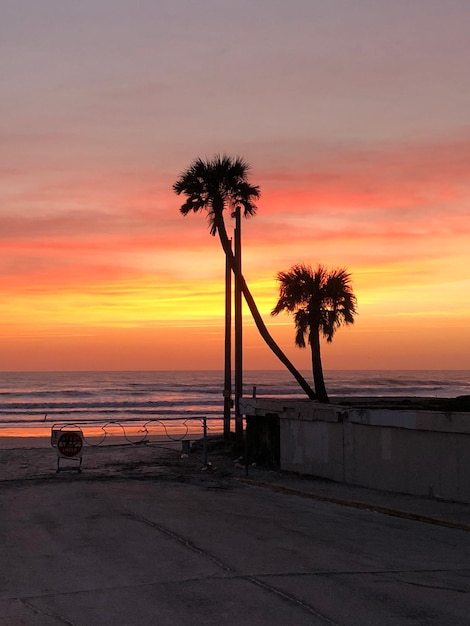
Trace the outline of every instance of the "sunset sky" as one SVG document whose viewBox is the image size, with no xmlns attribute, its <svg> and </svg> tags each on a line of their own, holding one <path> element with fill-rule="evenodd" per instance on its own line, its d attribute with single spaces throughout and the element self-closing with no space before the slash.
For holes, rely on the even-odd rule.
<svg viewBox="0 0 470 626">
<path fill-rule="evenodd" d="M 115 0 L 0 0 L 1 115 L 0 256 L 0 370 L 219 369 L 223 367 L 224 257 L 218 239 L 210 236 L 205 215 L 182 216 L 171 186 L 193 159 L 221 153 L 243 157 L 252 165 L 251 182 L 262 188 L 257 216 L 243 223 L 243 270 L 271 333 L 299 369 L 310 369 L 310 352 L 294 347 L 294 323 L 287 315 L 269 316 L 278 296 L 276 274 L 298 262 L 348 268 L 359 304 L 356 325 L 340 329 L 331 345 L 323 345 L 324 369 L 470 369 L 470 1 L 464 0 Z M 244 324 L 244 368 L 282 368 L 258 337 L 247 311 Z"/>
</svg>

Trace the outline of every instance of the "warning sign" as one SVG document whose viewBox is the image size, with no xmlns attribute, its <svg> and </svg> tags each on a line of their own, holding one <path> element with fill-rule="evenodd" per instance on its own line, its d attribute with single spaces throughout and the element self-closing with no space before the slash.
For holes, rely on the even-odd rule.
<svg viewBox="0 0 470 626">
<path fill-rule="evenodd" d="M 57 448 L 59 453 L 63 456 L 69 458 L 74 457 L 80 454 L 82 450 L 83 445 L 83 441 L 82 437 L 81 432 L 75 431 L 63 431 L 60 435 L 57 441 Z"/>
</svg>

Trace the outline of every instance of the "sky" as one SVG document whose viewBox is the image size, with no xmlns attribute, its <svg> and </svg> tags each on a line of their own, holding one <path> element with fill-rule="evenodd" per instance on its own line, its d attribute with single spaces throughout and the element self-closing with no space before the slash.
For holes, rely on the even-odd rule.
<svg viewBox="0 0 470 626">
<path fill-rule="evenodd" d="M 211 158 L 217 153 L 244 157 L 251 165 L 250 181 L 262 189 L 256 216 L 242 223 L 243 272 L 271 334 L 299 369 L 310 369 L 310 352 L 295 347 L 293 319 L 286 314 L 270 317 L 278 296 L 277 274 L 298 263 L 348 269 L 359 305 L 355 325 L 340 328 L 331 344 L 321 344 L 324 369 L 470 369 L 470 53 L 468 0 L 256 0 L 0 0 L 1 134 L 0 177 L 0 371 L 59 370 L 223 369 L 225 260 L 218 239 L 210 235 L 205 215 L 180 215 L 181 198 L 172 193 L 172 184 L 196 157 Z M 283 368 L 257 334 L 248 311 L 244 310 L 244 365 L 245 369 Z M 227 229 L 233 233 L 233 223 L 227 214 Z"/>
</svg>

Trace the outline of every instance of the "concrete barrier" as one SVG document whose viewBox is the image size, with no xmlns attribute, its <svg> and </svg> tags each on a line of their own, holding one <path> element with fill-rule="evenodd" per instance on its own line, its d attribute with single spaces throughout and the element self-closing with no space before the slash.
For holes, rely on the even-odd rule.
<svg viewBox="0 0 470 626">
<path fill-rule="evenodd" d="M 401 493 L 428 496 L 462 502 L 470 503 L 470 413 L 369 408 L 364 409 L 333 405 L 323 405 L 310 401 L 279 400 L 258 398 L 244 398 L 241 403 L 241 409 L 251 427 L 252 432 L 257 432 L 256 445 L 265 447 L 264 455 L 277 460 L 281 469 L 322 477 L 345 483 Z M 279 441 L 279 451 L 266 451 L 272 441 Z M 274 428 L 279 429 L 279 434 L 265 434 Z"/>
</svg>

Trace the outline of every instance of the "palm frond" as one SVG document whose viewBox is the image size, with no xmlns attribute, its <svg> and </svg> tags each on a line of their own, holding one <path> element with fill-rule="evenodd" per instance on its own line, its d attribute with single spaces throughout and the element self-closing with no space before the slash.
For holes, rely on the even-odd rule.
<svg viewBox="0 0 470 626">
<path fill-rule="evenodd" d="M 295 344 L 299 347 L 304 348 L 306 345 L 305 338 L 308 333 L 309 329 L 308 316 L 304 309 L 299 309 L 294 316 L 295 327 L 296 331 L 295 340 Z"/>
<path fill-rule="evenodd" d="M 217 220 L 222 218 L 222 213 L 225 208 L 230 208 L 234 211 L 237 206 L 243 207 L 244 217 L 253 216 L 256 212 L 256 206 L 254 201 L 260 197 L 259 187 L 251 185 L 248 181 L 250 167 L 248 163 L 240 157 L 233 158 L 226 155 L 215 155 L 212 159 L 204 160 L 197 157 L 188 168 L 173 185 L 173 191 L 178 195 L 184 194 L 188 197 L 186 201 L 180 208 L 180 212 L 184 215 L 202 210 L 207 210 L 211 234 L 215 235 L 217 231 Z"/>
<path fill-rule="evenodd" d="M 352 291 L 350 274 L 344 269 L 329 270 L 320 264 L 314 271 L 310 265 L 296 264 L 287 271 L 277 273 L 277 279 L 279 283 L 279 299 L 271 314 L 276 315 L 283 311 L 293 313 L 297 332 L 295 341 L 296 345 L 300 345 L 299 336 L 300 320 L 304 323 L 308 319 L 308 326 L 315 326 L 330 343 L 336 331 L 343 324 L 353 324 L 356 313 L 356 298 Z M 306 331 L 302 326 L 302 331 L 305 335 Z"/>
</svg>

